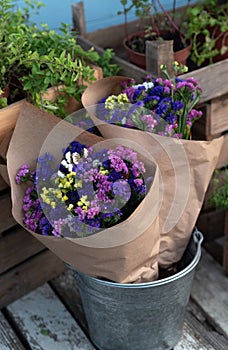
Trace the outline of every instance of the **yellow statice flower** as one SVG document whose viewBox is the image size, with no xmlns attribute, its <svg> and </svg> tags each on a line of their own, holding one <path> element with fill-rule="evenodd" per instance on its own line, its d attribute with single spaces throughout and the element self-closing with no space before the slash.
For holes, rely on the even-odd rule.
<svg viewBox="0 0 228 350">
<path fill-rule="evenodd" d="M 87 195 L 83 196 L 81 198 L 77 203 L 77 205 L 81 207 L 82 209 L 87 210 L 89 205 L 91 204 L 89 203 L 91 202 L 87 201 Z"/>
<path fill-rule="evenodd" d="M 129 100 L 126 94 L 125 93 L 123 94 L 119 94 L 118 96 L 112 95 L 107 98 L 105 102 L 105 108 L 110 110 L 114 110 L 114 108 L 118 105 L 122 105 L 129 102 Z"/>
<path fill-rule="evenodd" d="M 99 172 L 103 175 L 108 175 L 109 174 L 109 170 L 105 169 L 103 168 L 105 167 L 100 167 L 100 168 Z"/>
</svg>

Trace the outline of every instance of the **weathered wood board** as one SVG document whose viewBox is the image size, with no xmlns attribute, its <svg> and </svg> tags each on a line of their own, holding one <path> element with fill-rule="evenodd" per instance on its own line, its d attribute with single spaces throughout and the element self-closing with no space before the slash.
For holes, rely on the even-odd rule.
<svg viewBox="0 0 228 350">
<path fill-rule="evenodd" d="M 1 312 L 0 313 L 0 349 L 3 350 L 25 350 L 24 346 L 23 346 L 14 332 L 12 328 L 7 321 Z"/>
<path fill-rule="evenodd" d="M 9 270 L 4 273 L 0 275 L 0 283 L 1 287 L 0 292 L 0 309 L 29 292 L 45 283 L 47 281 L 57 276 L 65 270 L 65 266 L 62 261 L 58 258 L 51 252 L 47 250 L 44 250 L 39 253 L 15 266 Z"/>
<path fill-rule="evenodd" d="M 61 350 L 65 349 L 78 350 L 95 350 L 95 349 L 71 315 L 56 296 L 49 286 L 46 284 L 30 293 L 19 300 L 13 303 L 7 308 L 19 329 L 24 335 L 28 343 L 33 349 L 40 350 Z"/>
<path fill-rule="evenodd" d="M 228 281 L 221 266 L 217 263 L 215 261 L 209 254 L 204 251 L 200 262 L 196 270 L 195 278 L 193 282 L 192 291 L 191 295 L 193 299 L 202 309 L 210 322 L 215 328 L 219 332 L 228 338 Z"/>
</svg>

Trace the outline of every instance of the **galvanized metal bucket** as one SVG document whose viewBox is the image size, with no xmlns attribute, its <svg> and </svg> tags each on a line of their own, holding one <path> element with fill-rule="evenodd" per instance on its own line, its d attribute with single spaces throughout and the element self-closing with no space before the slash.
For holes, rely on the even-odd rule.
<svg viewBox="0 0 228 350">
<path fill-rule="evenodd" d="M 74 270 L 81 297 L 91 339 L 96 346 L 101 350 L 161 350 L 172 349 L 180 340 L 182 333 L 185 311 L 190 295 L 195 269 L 199 261 L 201 254 L 201 244 L 203 240 L 203 235 L 196 228 L 192 235 L 191 240 L 181 260 L 180 265 L 181 271 L 170 277 L 148 283 L 134 284 L 123 284 L 115 283 L 94 278 Z"/>
</svg>

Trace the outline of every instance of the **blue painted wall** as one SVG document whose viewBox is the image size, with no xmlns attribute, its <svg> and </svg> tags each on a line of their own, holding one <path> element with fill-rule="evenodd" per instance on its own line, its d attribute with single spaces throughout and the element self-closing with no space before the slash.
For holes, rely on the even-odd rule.
<svg viewBox="0 0 228 350">
<path fill-rule="evenodd" d="M 122 5 L 120 4 L 120 0 L 84 0 L 84 4 L 86 23 L 86 28 L 87 32 L 96 31 L 94 30 L 105 28 L 114 25 L 118 24 L 123 23 L 123 15 L 117 15 L 117 11 L 122 10 Z M 81 0 L 41 0 L 45 4 L 45 8 L 40 9 L 39 15 L 32 15 L 31 19 L 38 24 L 42 22 L 48 24 L 51 29 L 59 29 L 61 22 L 68 23 L 72 26 L 72 13 L 71 8 L 72 4 L 79 2 Z M 163 5 L 169 10 L 172 6 L 173 0 L 162 0 Z M 175 6 L 180 7 L 186 5 L 187 0 L 176 0 L 177 5 Z M 23 6 L 23 0 L 14 0 L 16 5 L 16 6 Z M 135 18 L 133 12 L 128 17 L 130 21 Z M 192 4 L 197 1 L 192 0 Z"/>
</svg>

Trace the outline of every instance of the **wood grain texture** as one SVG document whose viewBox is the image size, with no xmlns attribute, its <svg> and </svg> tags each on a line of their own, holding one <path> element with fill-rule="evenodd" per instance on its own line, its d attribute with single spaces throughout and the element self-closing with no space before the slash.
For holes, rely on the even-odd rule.
<svg viewBox="0 0 228 350">
<path fill-rule="evenodd" d="M 15 226 L 16 226 L 16 222 L 13 217 L 11 211 L 11 200 L 9 192 L 0 196 L 0 236 L 5 231 Z"/>
<path fill-rule="evenodd" d="M 51 251 L 45 250 L 22 263 L 22 264 L 16 266 L 0 276 L 0 309 L 29 292 L 33 290 L 47 281 L 55 277 L 65 270 L 65 266 L 60 259 L 55 256 Z"/>
<path fill-rule="evenodd" d="M 46 284 L 33 291 L 7 307 L 8 311 L 17 324 L 19 329 L 24 335 L 28 343 L 32 349 L 41 350 L 61 350 L 65 349 L 78 350 L 94 350 L 93 346 L 83 332 L 76 322 L 48 285 Z"/>
<path fill-rule="evenodd" d="M 228 165 L 228 134 L 227 132 L 224 136 L 224 140 L 223 144 L 219 157 L 218 161 L 216 165 L 217 170 L 218 169 L 222 169 L 221 168 Z"/>
<path fill-rule="evenodd" d="M 0 177 L 0 192 L 4 191 L 5 190 L 9 187 L 5 182 L 1 176 Z"/>
<path fill-rule="evenodd" d="M 211 116 L 210 134 L 212 135 L 220 133 L 223 133 L 224 131 L 228 131 L 228 94 L 226 94 L 220 97 L 216 98 L 214 98 L 211 102 Z"/>
<path fill-rule="evenodd" d="M 225 210 L 221 209 L 213 209 L 211 210 L 203 212 L 204 211 L 202 211 L 199 216 L 196 223 L 197 228 L 204 234 L 204 240 L 207 241 L 213 240 L 224 235 L 225 214 Z"/>
<path fill-rule="evenodd" d="M 30 257 L 45 249 L 45 247 L 29 233 L 21 227 L 17 227 L 12 231 L 8 232 L 0 238 L 0 274 L 15 266 L 24 261 Z"/>
<path fill-rule="evenodd" d="M 0 142 L 1 142 L 6 134 L 15 127 L 15 124 L 20 112 L 22 105 L 23 107 L 24 100 L 17 102 L 7 107 L 0 109 Z"/>
<path fill-rule="evenodd" d="M 25 350 L 25 349 L 15 334 L 7 321 L 4 317 L 2 313 L 0 311 L 0 349 L 3 350 Z"/>
<path fill-rule="evenodd" d="M 185 78 L 194 76 L 194 78 L 198 80 L 199 84 L 202 88 L 202 95 L 199 103 L 203 103 L 224 95 L 228 94 L 228 86 L 227 82 L 228 70 L 228 59 L 224 60 L 185 74 L 184 74 L 179 77 Z M 136 81 L 140 82 L 145 79 L 145 76 L 149 73 L 144 70 L 139 68 L 136 66 L 117 56 L 113 57 L 113 61 L 121 67 L 121 74 L 130 77 L 134 77 Z M 93 46 L 98 53 L 103 53 L 104 49 L 93 42 L 79 35 L 78 40 L 79 44 L 85 49 L 89 49 Z M 119 35 L 113 30 L 113 36 L 117 37 Z M 111 35 L 110 37 L 110 43 L 111 41 Z M 122 42 L 120 38 L 118 39 Z M 92 35 L 89 36 L 92 38 Z M 211 83 L 213 80 L 213 84 Z"/>
<path fill-rule="evenodd" d="M 204 251 L 200 262 L 197 267 L 192 289 L 191 297 L 201 308 L 205 314 L 207 318 L 217 331 L 227 337 L 228 335 L 228 297 L 227 299 L 228 291 L 228 281 L 221 266 L 208 254 Z"/>
</svg>

